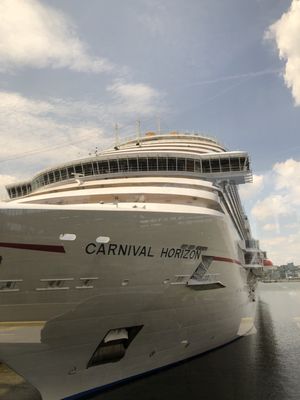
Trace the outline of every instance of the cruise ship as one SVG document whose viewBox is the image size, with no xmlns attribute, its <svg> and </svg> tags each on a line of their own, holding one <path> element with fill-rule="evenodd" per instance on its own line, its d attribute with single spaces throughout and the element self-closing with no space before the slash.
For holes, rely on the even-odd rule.
<svg viewBox="0 0 300 400">
<path fill-rule="evenodd" d="M 9 200 L 0 204 L 0 361 L 6 364 L 37 388 L 44 400 L 70 399 L 179 362 L 227 343 L 246 334 L 252 329 L 255 313 L 257 276 L 261 273 L 264 257 L 257 241 L 252 238 L 248 221 L 240 201 L 237 186 L 252 181 L 249 157 L 245 151 L 229 151 L 215 140 L 200 134 L 147 132 L 88 158 L 62 164 L 38 173 L 30 180 L 7 186 Z"/>
</svg>

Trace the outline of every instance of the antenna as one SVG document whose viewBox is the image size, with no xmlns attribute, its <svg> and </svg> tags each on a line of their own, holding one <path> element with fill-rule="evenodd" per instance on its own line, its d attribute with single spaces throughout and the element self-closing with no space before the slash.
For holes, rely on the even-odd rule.
<svg viewBox="0 0 300 400">
<path fill-rule="evenodd" d="M 141 124 L 140 120 L 138 120 L 136 121 L 137 137 L 137 145 L 140 145 L 141 128 Z"/>
<path fill-rule="evenodd" d="M 161 133 L 161 124 L 160 115 L 158 115 L 157 118 L 157 130 L 159 136 Z"/>
<path fill-rule="evenodd" d="M 115 125 L 115 150 L 118 150 L 119 148 L 119 128 L 117 122 Z"/>
</svg>

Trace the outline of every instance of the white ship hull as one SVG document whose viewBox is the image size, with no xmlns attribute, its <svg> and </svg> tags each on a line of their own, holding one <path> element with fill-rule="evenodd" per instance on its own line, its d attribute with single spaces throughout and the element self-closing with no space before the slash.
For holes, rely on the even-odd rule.
<svg viewBox="0 0 300 400">
<path fill-rule="evenodd" d="M 239 238 L 228 215 L 210 209 L 190 207 L 181 207 L 184 211 L 166 205 L 155 210 L 147 208 L 127 209 L 117 205 L 57 206 L 4 204 L 0 209 L 0 253 L 1 257 L 0 280 L 5 281 L 0 292 L 0 360 L 6 363 L 33 384 L 47 400 L 61 399 L 96 388 L 105 386 L 188 358 L 229 342 L 251 329 L 255 311 L 255 302 L 248 284 L 249 272 L 241 264 L 238 244 Z M 124 357 L 118 361 L 92 366 L 88 363 L 108 331 L 123 327 L 138 327 L 138 332 L 128 347 Z M 209 274 L 217 284 L 192 286 L 188 281 L 204 257 L 210 257 Z M 58 240 L 61 234 L 77 235 L 75 240 Z M 95 240 L 101 236 L 100 243 Z"/>
</svg>

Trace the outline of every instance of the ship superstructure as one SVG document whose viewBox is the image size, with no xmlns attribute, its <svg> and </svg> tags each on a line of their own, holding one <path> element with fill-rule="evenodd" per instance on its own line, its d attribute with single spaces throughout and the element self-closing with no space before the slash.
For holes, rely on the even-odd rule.
<svg viewBox="0 0 300 400">
<path fill-rule="evenodd" d="M 201 135 L 174 132 L 164 135 L 151 133 L 129 140 L 95 156 L 63 164 L 40 172 L 31 180 L 7 186 L 10 200 L 0 206 L 0 251 L 1 259 L 0 282 L 0 358 L 36 386 L 45 399 L 59 399 L 107 385 L 177 362 L 226 343 L 248 332 L 252 328 L 255 309 L 256 276 L 261 271 L 264 257 L 257 242 L 252 237 L 248 221 L 240 201 L 237 185 L 250 182 L 252 178 L 248 153 L 241 151 L 228 151 L 215 140 Z"/>
</svg>

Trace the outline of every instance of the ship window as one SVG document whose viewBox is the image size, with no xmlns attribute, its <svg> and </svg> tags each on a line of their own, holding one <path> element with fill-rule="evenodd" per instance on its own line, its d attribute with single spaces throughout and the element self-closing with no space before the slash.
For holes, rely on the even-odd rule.
<svg viewBox="0 0 300 400">
<path fill-rule="evenodd" d="M 44 180 L 42 175 L 40 175 L 36 180 L 36 184 L 37 188 L 41 186 L 45 185 Z"/>
<path fill-rule="evenodd" d="M 63 169 L 60 171 L 61 175 L 61 179 L 64 180 L 68 179 L 67 178 L 67 171 L 65 167 L 64 169 Z"/>
<path fill-rule="evenodd" d="M 146 171 L 148 170 L 147 165 L 147 159 L 145 158 L 140 158 L 139 160 L 138 158 L 139 170 L 140 171 Z"/>
<path fill-rule="evenodd" d="M 29 193 L 32 192 L 32 188 L 31 184 L 28 184 L 28 191 Z"/>
<path fill-rule="evenodd" d="M 177 170 L 180 171 L 185 171 L 186 169 L 186 160 L 181 158 L 178 158 L 177 161 Z"/>
<path fill-rule="evenodd" d="M 130 159 L 128 160 L 129 164 L 129 171 L 137 171 L 137 159 Z"/>
<path fill-rule="evenodd" d="M 118 172 L 118 164 L 117 160 L 109 160 L 110 169 L 110 173 L 111 172 L 113 173 Z"/>
<path fill-rule="evenodd" d="M 63 233 L 59 235 L 59 239 L 62 241 L 74 241 L 76 238 L 76 234 L 64 233 Z"/>
<path fill-rule="evenodd" d="M 98 163 L 97 162 L 93 162 L 93 171 L 94 175 L 100 174 L 99 173 L 98 166 Z"/>
<path fill-rule="evenodd" d="M 83 173 L 82 166 L 81 164 L 77 164 L 76 166 L 75 164 L 75 173 L 83 174 L 81 173 Z"/>
<path fill-rule="evenodd" d="M 158 158 L 158 169 L 161 170 L 166 170 L 167 168 L 167 159 L 165 158 Z"/>
<path fill-rule="evenodd" d="M 110 237 L 104 236 L 100 236 L 96 238 L 96 242 L 99 243 L 108 243 L 110 241 Z"/>
<path fill-rule="evenodd" d="M 205 173 L 209 173 L 211 172 L 209 160 L 202 160 L 202 172 Z"/>
<path fill-rule="evenodd" d="M 0 291 L 10 291 L 8 290 L 16 291 L 20 289 L 16 289 L 16 284 L 17 286 L 18 281 L 1 281 L 0 284 Z"/>
<path fill-rule="evenodd" d="M 92 164 L 90 163 L 85 163 L 87 164 L 83 164 L 83 168 L 84 174 L 85 176 L 92 175 L 93 173 L 92 168 Z"/>
<path fill-rule="evenodd" d="M 240 169 L 239 158 L 231 158 L 230 160 L 231 170 L 234 171 L 239 171 Z"/>
<path fill-rule="evenodd" d="M 53 183 L 54 181 L 54 175 L 52 170 L 50 173 L 49 171 L 49 179 L 50 183 Z"/>
<path fill-rule="evenodd" d="M 36 178 L 32 183 L 33 190 L 37 189 L 38 187 Z"/>
<path fill-rule="evenodd" d="M 73 178 L 74 176 L 74 166 L 71 166 L 67 168 L 67 170 L 69 178 Z"/>
<path fill-rule="evenodd" d="M 22 195 L 26 195 L 27 193 L 27 189 L 25 185 L 23 185 L 22 188 Z"/>
<path fill-rule="evenodd" d="M 11 190 L 11 194 L 13 198 L 14 197 L 16 196 L 16 192 L 14 186 Z"/>
<path fill-rule="evenodd" d="M 149 171 L 157 171 L 157 158 L 149 158 L 148 161 Z"/>
<path fill-rule="evenodd" d="M 194 172 L 194 160 L 190 159 L 188 159 L 186 160 L 187 166 L 187 171 L 192 172 Z"/>
<path fill-rule="evenodd" d="M 58 170 L 55 170 L 54 173 L 55 181 L 60 181 L 60 175 Z"/>
<path fill-rule="evenodd" d="M 168 170 L 176 170 L 176 158 L 168 158 Z"/>
<path fill-rule="evenodd" d="M 246 170 L 250 170 L 250 165 L 249 160 L 250 159 L 246 158 L 246 163 L 245 161 L 246 169 Z"/>
<path fill-rule="evenodd" d="M 119 160 L 119 163 L 120 171 L 124 172 L 128 171 L 128 160 L 126 159 L 123 159 Z"/>
<path fill-rule="evenodd" d="M 221 164 L 221 168 L 222 172 L 225 172 L 230 171 L 229 159 L 227 158 L 226 160 L 225 158 L 220 160 Z"/>
<path fill-rule="evenodd" d="M 43 175 L 42 178 L 43 184 L 45 185 L 49 184 L 49 178 L 47 173 Z M 36 184 L 38 181 L 39 180 L 36 180 Z"/>
<path fill-rule="evenodd" d="M 20 196 L 21 196 L 21 187 L 18 186 L 17 189 L 17 195 Z"/>
<path fill-rule="evenodd" d="M 109 169 L 108 162 L 106 161 L 101 161 L 103 162 L 98 162 L 99 173 L 102 174 L 108 173 Z"/>
<path fill-rule="evenodd" d="M 243 157 L 241 159 L 240 157 L 240 161 L 241 169 L 244 170 L 249 170 L 249 160 Z"/>
<path fill-rule="evenodd" d="M 195 161 L 195 171 L 197 172 L 201 172 L 201 165 L 200 161 L 196 160 Z"/>
<path fill-rule="evenodd" d="M 220 172 L 220 166 L 219 159 L 211 159 L 211 168 L 212 172 Z"/>
</svg>

